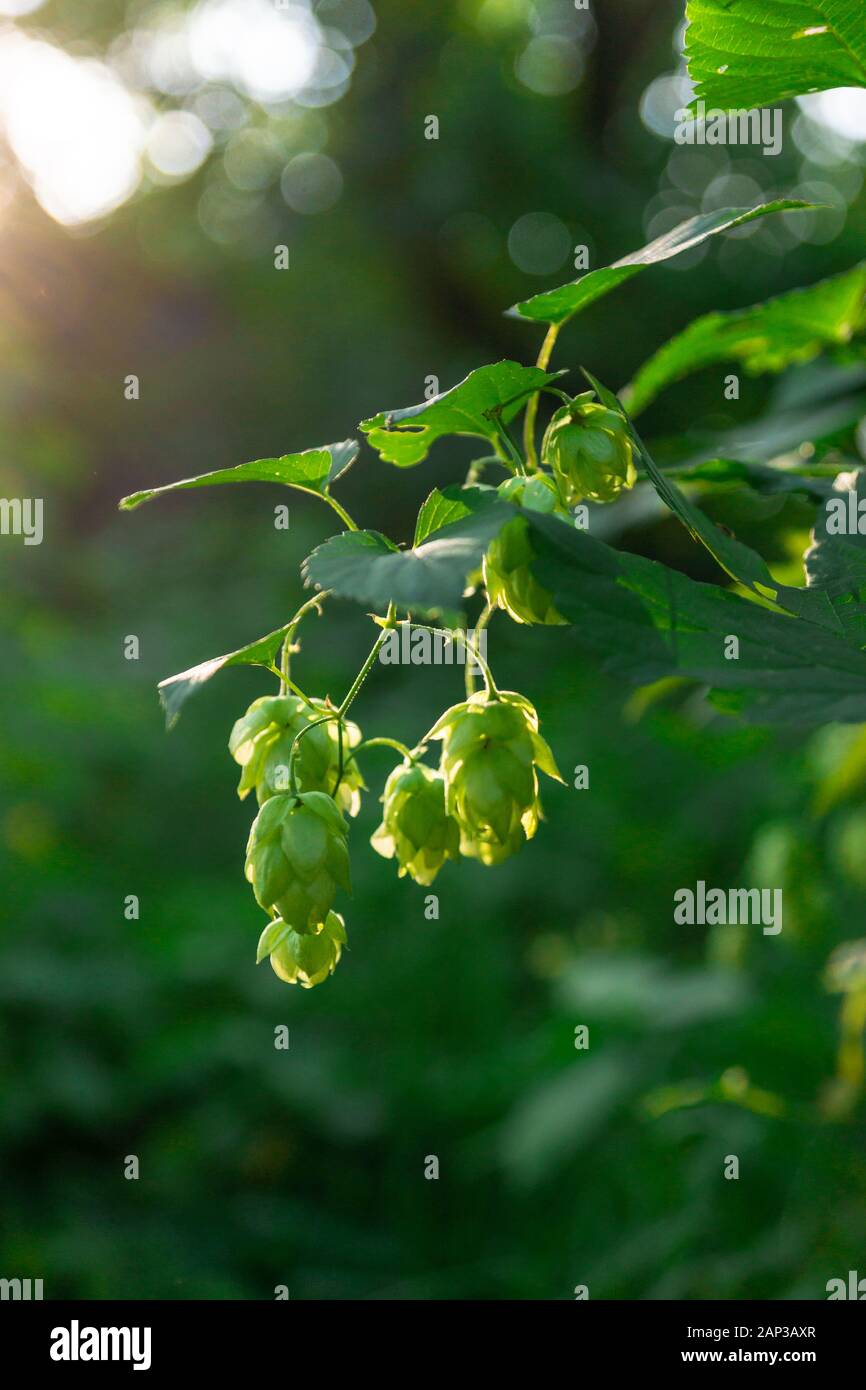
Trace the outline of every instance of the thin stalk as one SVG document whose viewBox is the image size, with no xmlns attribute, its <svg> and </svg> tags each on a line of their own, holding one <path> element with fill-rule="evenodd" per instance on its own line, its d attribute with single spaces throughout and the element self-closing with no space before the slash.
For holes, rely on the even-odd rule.
<svg viewBox="0 0 866 1390">
<path fill-rule="evenodd" d="M 477 639 L 479 633 L 485 630 L 494 611 L 494 606 L 488 602 L 475 624 L 474 639 Z M 474 693 L 475 687 L 473 665 L 472 661 L 467 661 L 465 671 L 465 686 L 467 699 Z"/>
<path fill-rule="evenodd" d="M 280 694 L 284 696 L 290 688 L 308 704 L 312 703 L 290 679 L 290 661 L 293 648 L 293 640 L 296 629 L 310 611 L 314 610 L 321 616 L 321 605 L 333 591 L 323 590 L 304 602 L 290 620 L 282 646 L 279 669 L 271 668 L 281 681 Z"/>
<path fill-rule="evenodd" d="M 463 643 L 467 651 L 474 659 L 481 669 L 485 684 L 485 688 L 491 700 L 497 700 L 501 697 L 488 664 L 481 655 L 476 645 L 468 639 L 466 633 L 459 629 L 452 631 L 435 627 L 427 624 L 413 623 L 413 627 L 429 631 L 452 640 L 455 632 Z"/>
<path fill-rule="evenodd" d="M 528 401 L 524 419 L 524 449 L 527 460 L 533 469 L 537 468 L 538 462 L 535 444 L 535 427 L 540 393 L 536 392 Z M 554 324 L 549 327 L 540 349 L 536 364 L 538 368 L 544 370 L 548 367 L 561 325 Z"/>
<path fill-rule="evenodd" d="M 327 502 L 346 524 L 348 530 L 355 531 L 359 529 L 357 525 L 342 505 L 328 492 L 324 492 L 316 495 L 321 496 L 323 500 Z"/>
<path fill-rule="evenodd" d="M 313 721 L 300 730 L 293 740 L 289 752 L 289 792 L 297 798 L 298 793 L 295 769 L 296 751 L 301 738 L 314 728 L 325 723 L 338 719 L 342 731 L 342 721 L 370 672 L 380 649 L 387 637 L 389 629 L 383 629 L 377 637 L 369 654 L 340 706 L 332 713 L 327 714 Z M 340 737 L 340 758 L 339 777 L 336 790 L 342 777 L 342 737 Z M 389 608 L 386 621 L 393 621 L 394 607 L 393 603 Z"/>
</svg>

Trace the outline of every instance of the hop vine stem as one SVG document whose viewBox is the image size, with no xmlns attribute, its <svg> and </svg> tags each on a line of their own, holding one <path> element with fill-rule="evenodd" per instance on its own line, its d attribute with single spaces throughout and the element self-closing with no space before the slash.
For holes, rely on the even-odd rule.
<svg viewBox="0 0 866 1390">
<path fill-rule="evenodd" d="M 533 469 L 539 467 L 535 443 L 535 428 L 540 392 L 536 392 L 528 401 L 524 419 L 524 451 L 528 462 Z M 543 370 L 547 369 L 562 325 L 551 324 L 541 346 L 536 363 L 537 367 Z"/>
</svg>

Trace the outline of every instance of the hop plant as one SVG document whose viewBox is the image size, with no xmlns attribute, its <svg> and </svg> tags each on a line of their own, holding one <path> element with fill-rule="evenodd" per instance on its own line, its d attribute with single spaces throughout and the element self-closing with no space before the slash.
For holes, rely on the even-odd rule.
<svg viewBox="0 0 866 1390">
<path fill-rule="evenodd" d="M 542 460 L 553 471 L 563 503 L 569 508 L 586 499 L 597 502 L 614 502 L 624 488 L 633 488 L 637 476 L 633 458 L 633 448 L 627 425 L 617 412 L 591 399 L 588 392 L 559 408 L 551 418 L 542 442 Z"/>
<path fill-rule="evenodd" d="M 564 625 L 566 621 L 555 609 L 552 595 L 534 577 L 530 567 L 533 554 L 526 521 L 518 515 L 505 526 L 489 547 L 483 563 L 483 577 L 490 603 L 503 609 L 516 622 L 527 624 Z M 531 478 L 519 476 L 508 479 L 498 489 L 500 496 L 527 509 L 547 514 L 563 510 L 555 484 L 548 475 L 539 474 Z"/>
<path fill-rule="evenodd" d="M 261 936 L 257 956 L 257 964 L 268 954 L 274 973 L 287 984 L 299 984 L 304 988 L 310 988 L 320 983 L 333 973 L 341 957 L 343 947 L 347 942 L 344 920 L 340 914 L 330 910 L 318 933 L 299 933 L 286 924 L 281 918 L 277 918 L 266 927 Z"/>
<path fill-rule="evenodd" d="M 542 813 L 538 792 L 538 768 L 554 779 L 562 780 L 548 745 L 538 732 L 539 720 L 533 705 L 518 693 L 480 691 L 443 713 L 427 737 L 442 740 L 441 768 L 446 784 L 446 808 L 461 828 L 460 852 L 491 866 L 503 861 L 534 836 Z"/>
<path fill-rule="evenodd" d="M 396 858 L 399 865 L 399 876 L 409 875 L 416 883 L 429 887 L 447 858 L 458 859 L 460 850 L 460 828 L 446 810 L 444 778 L 440 772 L 417 762 L 406 760 L 392 771 L 386 783 L 383 795 L 383 821 L 371 839 L 372 847 L 385 858 Z"/>
<path fill-rule="evenodd" d="M 339 887 L 351 892 L 347 841 L 348 827 L 340 810 L 332 798 L 322 792 L 315 791 L 300 794 L 278 793 L 266 800 L 252 825 L 247 846 L 245 871 L 260 907 L 274 909 L 287 925 L 299 934 L 317 933 L 325 922 Z"/>
<path fill-rule="evenodd" d="M 243 800 L 254 787 L 259 805 L 274 795 L 287 790 L 288 767 L 293 742 L 302 729 L 334 711 L 326 701 L 319 699 L 305 701 L 290 695 L 257 698 L 234 725 L 229 740 L 229 751 L 242 769 L 237 795 Z M 300 792 L 319 791 L 333 795 L 340 809 L 354 817 L 359 811 L 364 783 L 356 762 L 348 756 L 361 742 L 361 731 L 352 721 L 342 721 L 343 765 L 340 769 L 340 735 L 337 720 L 332 718 L 312 729 L 298 742 L 294 757 L 296 784 Z"/>
</svg>

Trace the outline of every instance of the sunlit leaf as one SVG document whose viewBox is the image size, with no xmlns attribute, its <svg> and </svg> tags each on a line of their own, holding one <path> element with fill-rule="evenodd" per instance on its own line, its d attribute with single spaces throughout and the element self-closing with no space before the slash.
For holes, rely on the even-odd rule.
<svg viewBox="0 0 866 1390">
<path fill-rule="evenodd" d="M 357 440 L 351 439 L 327 446 L 277 458 L 263 459 L 203 474 L 150 489 L 141 490 L 123 498 L 119 504 L 120 509 L 130 510 L 155 497 L 179 490 L 225 484 L 255 482 L 278 483 L 295 487 L 305 491 L 321 494 L 331 482 L 346 472 L 356 458 L 359 447 Z"/>
<path fill-rule="evenodd" d="M 591 271 L 578 279 L 549 291 L 543 292 L 515 305 L 508 311 L 510 315 L 545 323 L 559 325 L 648 267 L 668 260 L 699 245 L 711 237 L 775 212 L 806 210 L 814 205 L 796 200 L 779 200 L 748 209 L 726 209 L 693 216 L 642 248 L 607 267 Z"/>
<path fill-rule="evenodd" d="M 167 678 L 160 683 L 158 688 L 160 699 L 166 714 L 166 723 L 169 728 L 175 724 L 186 700 L 200 689 L 202 685 L 224 668 L 241 665 L 259 665 L 267 667 L 273 663 L 291 624 L 287 625 L 242 648 L 222 656 L 205 661 L 187 670 Z"/>
<path fill-rule="evenodd" d="M 476 369 L 454 387 L 418 405 L 399 410 L 383 412 L 361 423 L 360 427 L 384 461 L 403 467 L 416 465 L 426 457 L 432 443 L 443 435 L 460 435 L 479 436 L 494 441 L 499 433 L 497 419 L 507 422 L 517 414 L 528 398 L 542 387 L 555 381 L 563 372 L 550 373 L 509 360 Z"/>
<path fill-rule="evenodd" d="M 689 73 L 695 85 L 695 99 L 723 110 L 758 108 L 798 95 L 834 88 L 866 85 L 866 30 L 862 0 L 687 0 L 686 54 Z"/>
</svg>

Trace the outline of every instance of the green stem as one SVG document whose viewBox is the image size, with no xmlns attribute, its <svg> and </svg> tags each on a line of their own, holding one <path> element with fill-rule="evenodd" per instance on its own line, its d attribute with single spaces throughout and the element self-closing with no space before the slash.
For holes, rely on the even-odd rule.
<svg viewBox="0 0 866 1390">
<path fill-rule="evenodd" d="M 481 669 L 485 684 L 485 688 L 491 700 L 498 700 L 500 695 L 489 666 L 474 643 L 470 642 L 465 632 L 460 629 L 451 630 L 438 628 L 430 625 L 412 622 L 413 627 L 431 632 L 453 640 L 455 633 L 463 643 L 466 649 Z"/>
<path fill-rule="evenodd" d="M 350 531 L 357 531 L 359 528 L 345 509 L 328 491 L 316 495 L 320 495 L 342 519 Z"/>
<path fill-rule="evenodd" d="M 282 646 L 280 668 L 270 667 L 281 680 L 280 694 L 284 695 L 290 689 L 304 699 L 307 704 L 312 703 L 290 679 L 290 662 L 295 631 L 308 613 L 314 609 L 321 617 L 321 605 L 333 591 L 323 590 L 304 602 L 290 620 Z"/>
<path fill-rule="evenodd" d="M 512 438 L 506 424 L 500 418 L 497 423 L 504 443 L 508 452 L 511 456 L 517 474 L 521 476 L 526 476 L 526 468 L 520 452 Z"/>
<path fill-rule="evenodd" d="M 524 448 L 527 460 L 533 469 L 537 467 L 538 462 L 535 444 L 535 426 L 540 392 L 532 396 L 527 404 L 524 421 Z M 552 324 L 549 328 L 543 342 L 535 365 L 544 371 L 548 367 L 561 325 Z"/>
<path fill-rule="evenodd" d="M 464 482 L 464 486 L 468 486 L 476 483 L 481 476 L 485 468 L 490 464 L 494 464 L 503 465 L 505 462 L 499 454 L 493 454 L 474 460 L 471 464 L 467 472 Z"/>
<path fill-rule="evenodd" d="M 289 690 L 311 708 L 315 708 L 313 702 L 294 681 L 290 679 L 286 680 L 283 675 L 281 668 L 271 664 L 266 668 L 281 681 L 280 695 L 286 694 Z"/>
<path fill-rule="evenodd" d="M 417 750 L 411 750 L 403 743 L 395 739 L 384 736 L 376 736 L 361 743 L 352 751 L 351 758 L 355 757 L 361 752 L 371 748 L 380 747 L 388 747 L 397 751 L 408 761 L 413 762 L 417 761 Z"/>
<path fill-rule="evenodd" d="M 339 773 L 335 793 L 339 786 L 343 770 L 342 721 L 370 672 L 380 649 L 387 637 L 390 628 L 380 631 L 367 658 L 344 699 L 338 709 L 313 721 L 300 730 L 293 740 L 289 752 L 289 793 L 296 797 L 298 793 L 295 770 L 296 752 L 300 739 L 315 727 L 334 720 L 340 721 L 340 748 Z M 394 605 L 390 604 L 386 622 L 393 623 Z"/>
<path fill-rule="evenodd" d="M 485 630 L 494 611 L 494 606 L 488 602 L 477 620 L 474 631 L 474 637 Z M 465 678 L 465 686 L 467 699 L 473 694 L 475 689 L 474 673 L 472 669 L 472 661 L 466 663 Z"/>
</svg>

